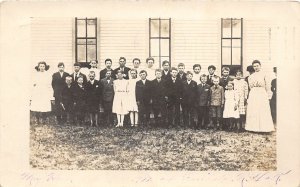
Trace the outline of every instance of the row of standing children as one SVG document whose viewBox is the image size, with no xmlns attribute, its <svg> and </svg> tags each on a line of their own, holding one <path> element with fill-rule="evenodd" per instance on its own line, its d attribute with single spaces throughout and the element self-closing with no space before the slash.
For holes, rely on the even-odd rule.
<svg viewBox="0 0 300 187">
<path fill-rule="evenodd" d="M 237 71 L 235 80 L 229 77 L 230 68 L 224 67 L 222 70 L 222 78 L 217 77 L 214 73 L 216 69 L 215 66 L 208 66 L 209 75 L 200 75 L 201 66 L 197 64 L 193 66 L 194 74 L 191 72 L 184 73 L 184 64 L 180 63 L 178 69 L 174 68 L 169 69 L 170 65 L 168 61 L 163 61 L 163 70 L 155 70 L 155 79 L 151 81 L 147 80 L 147 71 L 142 70 L 138 72 L 136 69 L 129 70 L 125 76 L 130 76 L 130 80 L 124 80 L 124 71 L 120 70 L 116 73 L 117 80 L 114 81 L 111 76 L 114 71 L 106 71 L 105 77 L 99 81 L 95 79 L 96 75 L 95 71 L 90 71 L 88 75 L 89 82 L 85 75 L 80 72 L 80 64 L 76 63 L 74 65 L 75 72 L 71 75 L 67 75 L 62 71 L 53 74 L 52 84 L 54 91 L 58 123 L 75 120 L 75 122 L 82 123 L 84 119 L 85 113 L 89 113 L 91 126 L 93 124 L 98 125 L 99 102 L 104 108 L 105 123 L 109 124 L 113 123 L 113 117 L 112 112 L 117 114 L 118 123 L 118 127 L 123 126 L 124 117 L 129 113 L 132 126 L 149 122 L 151 110 L 154 114 L 155 123 L 159 124 L 180 125 L 180 107 L 182 110 L 183 122 L 184 126 L 193 126 L 197 128 L 208 128 L 210 123 L 214 128 L 233 129 L 231 128 L 241 129 L 241 124 L 245 123 L 245 107 L 248 94 L 248 85 L 242 78 L 242 71 Z M 59 95 L 55 95 L 55 74 L 65 77 L 66 83 Z M 154 64 L 154 58 L 148 58 L 147 63 L 152 61 Z M 65 65 L 61 63 L 57 66 L 62 69 Z M 136 78 L 139 73 L 140 79 Z"/>
</svg>

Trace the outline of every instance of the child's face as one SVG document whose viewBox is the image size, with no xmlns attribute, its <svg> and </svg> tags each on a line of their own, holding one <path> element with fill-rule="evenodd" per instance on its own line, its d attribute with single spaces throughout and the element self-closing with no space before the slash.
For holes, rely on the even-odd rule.
<svg viewBox="0 0 300 187">
<path fill-rule="evenodd" d="M 153 60 L 148 60 L 147 63 L 148 68 L 151 68 L 153 66 L 154 62 Z"/>
<path fill-rule="evenodd" d="M 194 69 L 194 73 L 199 74 L 201 70 L 200 67 L 195 67 Z"/>
<path fill-rule="evenodd" d="M 39 64 L 38 69 L 39 67 L 39 71 L 44 72 L 45 70 L 45 65 L 43 64 Z"/>
<path fill-rule="evenodd" d="M 89 76 L 89 78 L 90 80 L 94 80 L 95 76 L 95 74 L 94 73 L 90 73 Z"/>
<path fill-rule="evenodd" d="M 72 81 L 72 78 L 66 78 L 66 83 L 67 85 L 71 85 Z"/>
<path fill-rule="evenodd" d="M 240 80 L 242 77 L 242 73 L 241 72 L 237 72 L 236 76 L 237 80 Z"/>
<path fill-rule="evenodd" d="M 184 73 L 184 71 L 185 67 L 183 66 L 179 66 L 178 69 L 180 74 Z"/>
<path fill-rule="evenodd" d="M 145 72 L 143 72 L 139 74 L 141 79 L 144 80 L 145 80 L 147 76 Z"/>
<path fill-rule="evenodd" d="M 192 74 L 187 74 L 186 76 L 187 80 L 190 80 L 188 81 L 192 80 L 193 76 Z"/>
<path fill-rule="evenodd" d="M 255 72 L 259 72 L 261 68 L 261 65 L 259 63 L 255 63 L 254 62 L 253 67 L 255 71 Z"/>
<path fill-rule="evenodd" d="M 156 74 L 155 75 L 157 79 L 161 79 L 162 75 L 162 73 L 158 71 L 154 73 Z"/>
<path fill-rule="evenodd" d="M 106 74 L 106 78 L 110 78 L 111 76 L 111 71 L 107 71 Z"/>
<path fill-rule="evenodd" d="M 233 90 L 233 85 L 232 84 L 228 84 L 227 87 L 228 90 Z"/>
<path fill-rule="evenodd" d="M 225 70 L 222 72 L 222 74 L 225 78 L 226 77 L 229 75 L 229 71 Z"/>
<path fill-rule="evenodd" d="M 178 71 L 174 70 L 172 70 L 171 74 L 173 78 L 176 78 L 178 73 Z"/>
<path fill-rule="evenodd" d="M 213 84 L 216 85 L 214 86 L 219 85 L 219 79 L 213 79 Z"/>
<path fill-rule="evenodd" d="M 134 60 L 133 63 L 134 68 L 139 68 L 140 62 L 139 60 Z"/>
<path fill-rule="evenodd" d="M 92 68 L 97 68 L 97 64 L 96 61 L 91 61 L 90 64 Z"/>
<path fill-rule="evenodd" d="M 168 71 L 170 67 L 169 63 L 165 63 L 163 66 L 163 69 L 166 71 Z"/>
<path fill-rule="evenodd" d="M 74 68 L 75 72 L 79 72 L 80 70 L 80 66 L 74 66 Z"/>
<path fill-rule="evenodd" d="M 83 78 L 81 76 L 80 79 L 79 77 L 77 81 L 79 85 L 82 85 L 83 83 Z"/>
<path fill-rule="evenodd" d="M 211 68 L 208 70 L 210 75 L 213 75 L 215 71 L 213 68 Z"/>
<path fill-rule="evenodd" d="M 123 59 L 120 59 L 119 62 L 120 67 L 124 67 L 126 63 L 127 62 Z"/>
<path fill-rule="evenodd" d="M 63 72 L 64 70 L 64 66 L 63 65 L 58 67 L 59 72 Z"/>
<path fill-rule="evenodd" d="M 112 62 L 111 61 L 107 61 L 105 62 L 106 68 L 110 69 L 112 65 Z"/>
<path fill-rule="evenodd" d="M 137 73 L 134 71 L 130 71 L 130 74 L 132 79 L 136 79 L 137 77 Z"/>
<path fill-rule="evenodd" d="M 206 76 L 204 77 L 200 77 L 200 81 L 203 83 L 206 83 L 207 81 L 207 77 Z"/>
<path fill-rule="evenodd" d="M 118 72 L 117 75 L 118 79 L 121 79 L 119 80 L 123 79 L 123 74 L 120 72 Z"/>
</svg>

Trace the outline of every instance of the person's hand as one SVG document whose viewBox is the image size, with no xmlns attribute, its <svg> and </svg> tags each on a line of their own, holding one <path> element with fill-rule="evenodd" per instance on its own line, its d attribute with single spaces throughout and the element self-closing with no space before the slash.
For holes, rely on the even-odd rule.
<svg viewBox="0 0 300 187">
<path fill-rule="evenodd" d="M 76 102 L 74 102 L 74 107 L 76 104 Z"/>
<path fill-rule="evenodd" d="M 168 97 L 166 96 L 165 95 L 165 100 L 168 101 Z"/>
<path fill-rule="evenodd" d="M 138 100 L 137 103 L 138 107 L 140 104 L 140 102 Z"/>
<path fill-rule="evenodd" d="M 247 99 L 244 99 L 244 105 L 247 105 Z"/>
<path fill-rule="evenodd" d="M 55 100 L 51 100 L 51 104 L 54 105 L 55 105 Z"/>
<path fill-rule="evenodd" d="M 223 105 L 222 103 L 221 108 L 224 108 L 224 104 Z"/>
</svg>

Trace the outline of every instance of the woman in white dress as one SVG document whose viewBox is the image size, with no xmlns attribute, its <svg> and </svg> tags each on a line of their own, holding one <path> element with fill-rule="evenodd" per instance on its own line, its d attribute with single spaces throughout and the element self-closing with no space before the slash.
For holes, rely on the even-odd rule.
<svg viewBox="0 0 300 187">
<path fill-rule="evenodd" d="M 31 96 L 31 99 L 30 110 L 34 113 L 37 120 L 37 123 L 44 123 L 47 119 L 47 115 L 51 110 L 51 101 L 53 98 L 53 92 L 51 84 L 52 79 L 52 75 L 47 71 L 49 68 L 49 64 L 48 66 L 44 61 L 38 63 L 38 64 L 35 68 L 37 72 L 33 74 L 32 82 L 33 84 Z"/>
<path fill-rule="evenodd" d="M 123 72 L 120 70 L 119 70 L 116 75 L 118 79 L 114 81 L 114 94 L 115 92 L 113 103 L 113 107 L 112 111 L 117 114 L 118 122 L 117 126 L 115 127 L 123 127 L 124 117 L 129 112 L 128 109 L 128 104 L 129 102 L 127 97 L 128 95 L 128 80 L 124 79 L 123 78 Z"/>
<path fill-rule="evenodd" d="M 258 132 L 269 132 L 274 131 L 274 126 L 272 120 L 270 108 L 269 104 L 269 100 L 271 95 L 269 95 L 270 90 L 270 86 L 268 83 L 267 85 L 266 76 L 261 70 L 261 63 L 257 60 L 252 61 L 252 65 L 255 71 L 252 75 L 249 76 L 248 81 L 250 89 L 250 91 L 248 101 L 246 120 L 245 129 L 249 131 Z"/>
<path fill-rule="evenodd" d="M 137 70 L 135 69 L 131 69 L 130 72 L 130 77 L 131 77 L 128 82 L 128 97 L 127 95 L 128 103 L 128 109 L 130 117 L 131 122 L 131 126 L 137 126 L 138 120 L 138 108 L 136 100 L 136 82 L 138 81 L 137 76 Z"/>
</svg>

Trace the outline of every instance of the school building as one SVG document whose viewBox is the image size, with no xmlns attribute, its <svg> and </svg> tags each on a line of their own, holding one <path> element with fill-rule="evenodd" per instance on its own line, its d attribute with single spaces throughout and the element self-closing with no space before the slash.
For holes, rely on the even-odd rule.
<svg viewBox="0 0 300 187">
<path fill-rule="evenodd" d="M 150 56 L 154 58 L 156 68 L 161 67 L 162 61 L 169 60 L 172 66 L 177 66 L 178 62 L 186 64 L 186 70 L 192 70 L 193 64 L 200 64 L 202 67 L 202 73 L 207 73 L 207 67 L 214 64 L 217 68 L 217 74 L 220 75 L 220 68 L 227 65 L 233 69 L 240 68 L 246 74 L 246 68 L 253 60 L 257 59 L 261 61 L 264 70 L 271 73 L 274 66 L 285 61 L 290 63 L 294 63 L 298 60 L 296 54 L 300 39 L 299 26 L 278 24 L 276 20 L 236 17 L 205 18 L 193 19 L 165 17 L 149 17 L 134 19 L 110 19 L 98 17 L 75 17 L 65 18 L 33 17 L 31 20 L 31 33 L 32 61 L 34 65 L 39 61 L 43 60 L 50 64 L 52 71 L 56 71 L 58 62 L 65 62 L 67 72 L 72 72 L 72 65 L 76 62 L 82 63 L 83 65 L 93 59 L 97 59 L 99 68 L 104 68 L 104 59 L 111 58 L 113 62 L 113 68 L 118 67 L 118 61 L 121 56 L 126 57 L 128 67 L 132 67 L 132 59 L 137 57 L 141 59 L 143 67 L 145 64 L 145 59 Z"/>
</svg>

